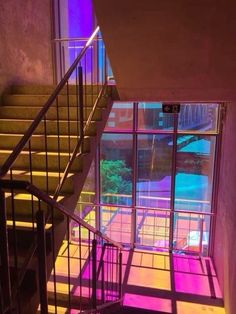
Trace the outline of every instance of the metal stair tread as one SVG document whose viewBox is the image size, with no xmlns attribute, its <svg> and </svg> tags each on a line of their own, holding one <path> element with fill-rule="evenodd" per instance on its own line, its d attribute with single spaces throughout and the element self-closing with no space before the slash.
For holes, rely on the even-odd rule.
<svg viewBox="0 0 236 314">
<path fill-rule="evenodd" d="M 38 201 L 38 198 L 34 196 L 33 196 L 30 194 L 20 193 L 16 193 L 18 194 L 14 194 L 14 199 L 17 200 L 32 201 L 32 200 L 37 201 Z M 59 202 L 65 197 L 60 195 L 59 195 L 57 199 L 58 203 Z M 11 193 L 6 192 L 5 194 L 6 200 L 9 197 L 11 197 Z M 52 198 L 53 198 L 53 195 L 48 195 Z"/>
<path fill-rule="evenodd" d="M 15 121 L 22 122 L 20 121 L 27 122 L 31 122 L 34 120 L 32 119 L 13 118 L 1 118 L 0 116 L 0 121 L 6 122 Z M 49 122 L 55 122 L 59 123 L 66 122 L 68 123 L 69 121 L 73 123 L 79 123 L 77 124 L 81 123 L 76 121 L 77 120 L 73 120 L 59 119 L 61 120 L 53 119 L 48 119 L 47 117 L 46 121 Z M 91 120 L 90 124 L 91 123 L 94 123 L 98 121 L 94 120 Z M 88 121 L 84 120 L 84 124 Z M 44 120 L 42 120 L 41 123 L 44 123 Z"/>
<path fill-rule="evenodd" d="M 4 133 L 0 132 L 0 137 L 3 136 L 9 138 L 10 136 L 15 137 L 23 137 L 24 135 L 24 133 Z M 76 139 L 79 137 L 76 135 L 67 135 L 61 134 L 60 133 L 59 138 L 68 139 L 70 137 L 72 139 Z M 31 138 L 44 138 L 44 135 L 42 134 L 33 134 Z M 58 135 L 50 134 L 46 136 L 48 137 L 46 138 L 53 138 L 57 139 L 58 137 Z M 87 139 L 91 138 L 91 135 L 84 135 L 84 138 Z M 1 122 L 1 117 L 0 120 Z"/>
<path fill-rule="evenodd" d="M 69 157 L 69 153 L 65 152 L 61 152 L 45 151 L 41 151 L 31 150 L 31 153 L 32 155 L 45 156 L 47 155 L 48 157 L 52 156 L 59 157 L 57 156 L 64 157 Z M 9 155 L 11 154 L 13 150 L 1 149 L 0 150 L 0 156 L 1 154 L 5 154 Z M 22 150 L 19 156 L 22 155 L 28 156 L 29 155 L 29 151 L 27 150 Z M 70 156 L 72 154 L 71 152 Z M 85 152 L 84 154 L 86 154 Z"/>
<path fill-rule="evenodd" d="M 38 171 L 32 170 L 34 171 L 30 172 L 26 170 L 17 170 L 13 169 L 12 172 L 13 177 L 14 175 L 24 176 L 29 175 L 30 177 L 32 173 L 33 178 L 35 176 L 41 176 L 43 177 L 47 173 L 48 176 L 54 178 L 58 178 L 59 176 L 58 172 L 54 171 L 56 172 L 48 171 L 49 172 L 43 171 Z M 73 176 L 75 174 L 73 173 L 68 173 L 68 178 Z M 10 172 L 8 172 L 6 176 L 10 176 Z M 60 177 L 62 177 L 63 173 L 60 173 Z"/>
<path fill-rule="evenodd" d="M 15 226 L 18 228 L 16 229 L 27 230 L 29 229 L 32 230 L 34 226 L 35 230 L 37 228 L 37 224 L 35 223 L 29 222 L 31 221 L 16 220 L 15 222 Z M 7 220 L 7 226 L 8 228 L 13 227 L 13 221 L 11 220 Z M 45 226 L 45 230 L 47 230 L 51 229 L 52 225 L 53 224 L 47 223 Z"/>
</svg>

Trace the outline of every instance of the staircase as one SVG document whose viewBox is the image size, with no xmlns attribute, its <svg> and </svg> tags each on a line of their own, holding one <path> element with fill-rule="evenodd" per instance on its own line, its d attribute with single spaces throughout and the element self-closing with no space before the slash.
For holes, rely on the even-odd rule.
<svg viewBox="0 0 236 314">
<path fill-rule="evenodd" d="M 3 103 L 0 109 L 0 235 L 0 313 L 36 313 L 39 305 L 40 313 L 49 313 L 48 298 L 50 298 L 55 312 L 59 311 L 58 303 L 60 298 L 61 276 L 65 273 L 63 265 L 61 273 L 56 257 L 66 242 L 67 262 L 66 284 L 67 290 L 66 310 L 71 312 L 74 306 L 78 313 L 87 309 L 89 313 L 99 313 L 96 307 L 113 302 L 120 303 L 121 293 L 120 289 L 121 275 L 115 278 L 109 277 L 115 268 L 118 275 L 121 246 L 101 234 L 74 214 L 74 210 L 95 153 L 96 147 L 106 122 L 114 96 L 113 87 L 106 85 L 106 74 L 103 68 L 101 75 L 98 64 L 96 67 L 97 75 L 93 77 L 91 65 L 87 66 L 84 56 L 95 61 L 94 56 L 85 54 L 97 53 L 96 49 L 89 49 L 87 43 L 61 81 L 57 86 L 12 86 L 3 97 Z M 72 220 L 78 226 L 80 235 L 77 255 L 78 263 L 77 267 L 71 267 L 71 257 L 70 228 Z M 71 283 L 76 268 L 78 292 L 74 294 Z M 89 40 L 91 45 L 97 45 L 95 38 L 98 29 Z M 82 247 L 87 251 L 85 259 Z M 109 268 L 109 272 L 104 270 L 105 264 Z M 105 276 L 109 286 L 105 286 Z"/>
<path fill-rule="evenodd" d="M 30 142 L 15 161 L 11 171 L 6 174 L 5 178 L 9 179 L 11 177 L 30 182 L 39 188 L 47 192 L 53 197 L 57 187 L 59 175 L 61 177 L 75 146 L 78 140 L 77 128 L 78 128 L 75 86 L 70 86 L 70 106 L 68 109 L 67 99 L 68 95 L 63 94 L 58 97 L 58 108 L 54 104 L 48 111 L 46 121 L 41 121 L 31 138 Z M 11 88 L 11 93 L 4 96 L 3 101 L 3 106 L 0 107 L 0 163 L 2 166 L 29 127 L 37 115 L 41 108 L 42 104 L 46 102 L 53 90 L 53 87 L 47 86 L 15 86 Z M 99 101 L 94 112 L 92 119 L 85 132 L 82 152 L 77 155 L 74 161 L 62 190 L 58 196 L 61 201 L 66 196 L 76 193 L 80 194 L 81 189 L 92 161 L 95 147 L 105 123 L 111 107 L 111 95 L 108 87 L 106 96 L 102 97 Z M 92 86 L 87 86 L 85 98 L 87 99 L 83 112 L 85 124 L 93 108 L 94 103 L 98 96 L 97 94 L 91 94 Z M 31 161 L 32 174 L 30 171 L 29 164 Z M 74 187 L 76 182 L 76 190 Z M 59 122 L 57 119 L 59 115 Z"/>
</svg>

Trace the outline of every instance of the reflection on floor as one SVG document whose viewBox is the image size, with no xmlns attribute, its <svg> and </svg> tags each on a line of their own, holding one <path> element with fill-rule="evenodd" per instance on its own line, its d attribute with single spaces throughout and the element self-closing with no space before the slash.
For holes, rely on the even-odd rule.
<svg viewBox="0 0 236 314">
<path fill-rule="evenodd" d="M 123 283 L 124 307 L 126 307 L 152 310 L 156 313 L 199 314 L 204 313 L 224 314 L 223 301 L 213 265 L 210 258 L 201 258 L 184 255 L 178 255 L 161 252 L 152 252 L 137 250 L 123 251 Z M 69 245 L 65 241 L 56 262 L 57 277 L 60 281 L 57 285 L 57 291 L 68 296 L 68 291 L 67 276 L 68 262 L 66 248 Z M 72 268 L 71 275 L 74 280 L 72 280 L 70 289 L 75 297 L 77 289 L 83 289 L 85 294 L 88 287 L 77 287 L 79 274 L 75 267 L 73 272 L 73 265 L 78 264 L 79 254 L 78 246 L 74 244 L 69 244 L 70 251 L 72 255 L 71 264 Z M 84 275 L 88 276 L 86 264 L 86 260 L 88 256 L 88 249 L 85 244 L 81 252 Z M 53 291 L 53 282 L 48 282 L 48 289 Z"/>
</svg>

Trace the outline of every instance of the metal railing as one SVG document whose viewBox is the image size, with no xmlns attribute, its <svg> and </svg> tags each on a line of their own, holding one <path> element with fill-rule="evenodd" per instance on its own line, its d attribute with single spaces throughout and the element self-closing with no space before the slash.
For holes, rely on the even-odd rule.
<svg viewBox="0 0 236 314">
<path fill-rule="evenodd" d="M 54 52 L 57 56 L 57 63 L 55 67 L 55 77 L 59 82 L 71 65 L 81 52 L 85 44 L 90 38 L 77 37 L 79 38 L 59 38 L 53 39 L 52 43 Z M 96 55 L 94 54 L 101 55 L 105 49 L 104 44 L 102 38 L 99 33 L 94 39 L 94 44 L 89 46 L 90 51 L 91 49 L 91 54 Z M 100 68 L 104 68 L 108 78 L 113 78 L 113 74 L 108 58 L 104 59 L 99 57 L 98 63 Z M 94 79 L 94 74 L 91 67 L 86 78 L 86 83 L 92 84 Z M 88 68 L 90 68 L 93 61 L 93 58 L 87 58 L 84 61 L 87 65 Z M 101 77 L 101 72 L 99 77 Z"/>
<path fill-rule="evenodd" d="M 97 28 L 84 46 L 51 95 L 32 120 L 25 120 L 22 124 L 22 137 L 0 169 L 0 235 L 1 239 L 0 248 L 0 305 L 1 313 L 19 313 L 29 305 L 36 311 L 40 299 L 40 313 L 48 313 L 48 299 L 53 305 L 57 314 L 59 302 L 64 302 L 66 308 L 97 312 L 104 306 L 121 301 L 121 280 L 122 246 L 104 236 L 97 230 L 87 224 L 73 213 L 73 207 L 69 210 L 57 202 L 74 193 L 74 174 L 81 171 L 81 162 L 80 158 L 88 149 L 88 139 L 96 133 L 95 122 L 101 120 L 101 107 L 108 102 L 107 95 L 106 55 L 105 50 L 96 48 L 97 42 L 96 37 L 100 28 Z M 71 223 L 77 224 L 80 240 L 76 247 L 78 256 L 74 267 L 74 244 L 70 242 Z M 60 286 L 65 288 L 67 299 L 60 300 Z M 26 289 L 33 299 L 29 303 L 22 292 Z M 64 246 L 63 253 L 61 246 L 62 241 Z M 101 59 L 104 66 L 100 66 Z M 61 261 L 65 262 L 62 267 Z"/>
<path fill-rule="evenodd" d="M 97 51 L 89 49 L 90 45 L 96 44 L 94 41 L 99 31 L 98 27 L 86 43 L 73 63 L 44 105 L 40 109 L 37 115 L 33 121 L 25 120 L 26 129 L 21 128 L 24 134 L 21 139 L 0 169 L 0 178 L 4 178 L 13 180 L 21 178 L 37 186 L 51 195 L 57 198 L 68 174 L 73 164 L 73 172 L 80 171 L 81 163 L 79 159 L 84 152 L 83 147 L 89 135 L 94 135 L 95 131 L 95 121 L 101 119 L 101 108 L 97 108 L 104 100 L 106 92 L 106 75 L 105 68 L 98 65 L 101 59 L 105 61 L 106 57 L 104 49 L 99 51 L 103 55 L 97 55 Z M 87 83 L 87 77 L 92 70 L 93 76 L 89 86 Z M 63 193 L 68 195 L 68 188 L 65 187 Z M 87 58 L 91 61 L 88 67 Z"/>
<path fill-rule="evenodd" d="M 1 209 L 0 213 L 1 231 L 1 253 L 1 266 L 3 270 L 1 277 L 1 287 L 3 291 L 3 307 L 6 311 L 1 313 L 13 313 L 20 313 L 25 305 L 22 300 L 22 287 L 26 273 L 30 270 L 34 270 L 30 283 L 30 288 L 35 287 L 37 297 L 40 301 L 40 313 L 48 313 L 48 303 L 52 304 L 56 314 L 61 303 L 69 310 L 73 309 L 90 311 L 122 302 L 122 245 L 110 239 L 84 221 L 62 205 L 34 186 L 27 182 L 21 181 L 0 180 L 0 195 Z M 7 218 L 7 211 L 13 218 L 16 210 L 14 205 L 20 192 L 34 197 L 34 205 L 37 209 L 35 223 L 24 222 L 20 227 L 16 220 Z M 78 224 L 79 239 L 77 245 L 70 242 L 71 222 Z M 32 251 L 33 246 L 35 254 L 28 260 L 28 250 Z M 50 219 L 46 222 L 46 212 L 49 208 L 51 212 Z M 58 297 L 64 293 L 63 301 Z M 13 266 L 15 270 L 13 278 L 12 270 Z M 9 210 L 9 202 L 13 205 Z M 36 269 L 31 265 L 38 265 Z M 60 244 L 64 237 L 63 245 Z M 27 267 L 23 271 L 22 267 Z"/>
<path fill-rule="evenodd" d="M 164 250 L 169 251 L 172 243 L 172 250 L 187 254 L 203 256 L 207 256 L 209 248 L 210 219 L 214 219 L 214 213 L 196 210 L 176 209 L 173 211 L 167 208 L 162 208 L 142 206 L 136 206 L 123 204 L 93 203 L 79 202 L 77 205 L 77 214 L 91 225 L 96 226 L 97 216 L 99 216 L 100 226 L 102 232 L 117 242 L 129 247 L 133 247 L 151 250 Z M 72 225 L 71 240 L 76 243 L 78 237 Z M 170 220 L 173 219 L 173 238 L 169 240 L 170 226 Z M 134 213 L 136 217 L 136 225 L 133 225 L 133 217 Z M 202 203 L 201 201 L 193 200 L 194 203 Z M 181 199 L 184 203 L 188 200 Z M 123 196 L 123 194 L 118 194 L 118 196 Z M 145 195 L 144 199 L 149 199 Z M 206 201 L 202 201 L 204 205 Z"/>
</svg>

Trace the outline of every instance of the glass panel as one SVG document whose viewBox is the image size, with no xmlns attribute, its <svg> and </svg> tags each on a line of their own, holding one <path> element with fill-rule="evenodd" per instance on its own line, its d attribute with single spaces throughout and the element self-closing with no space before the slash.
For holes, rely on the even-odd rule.
<svg viewBox="0 0 236 314">
<path fill-rule="evenodd" d="M 206 256 L 208 251 L 209 234 L 210 226 L 210 216 L 197 214 L 181 213 L 175 213 L 174 218 L 174 249 L 182 251 L 191 252 L 201 253 Z"/>
<path fill-rule="evenodd" d="M 209 104 L 199 103 L 197 104 L 181 104 L 180 109 L 178 125 L 178 131 L 205 132 L 217 132 L 218 124 L 217 126 L 218 118 L 218 112 L 219 104 Z"/>
<path fill-rule="evenodd" d="M 105 234 L 109 237 L 115 241 L 120 242 L 126 244 L 130 244 L 131 242 L 131 209 L 129 208 L 124 208 L 113 206 L 102 206 L 101 209 L 101 232 Z"/>
<path fill-rule="evenodd" d="M 137 193 L 137 206 L 156 208 L 170 208 L 171 184 L 172 153 L 172 135 L 138 135 L 138 172 L 137 176 L 138 178 L 136 187 Z"/>
<path fill-rule="evenodd" d="M 199 136 L 193 135 L 185 136 L 179 135 L 177 139 L 177 155 L 176 174 L 175 197 L 175 209 L 184 210 L 190 210 L 202 212 L 211 212 L 211 202 L 213 179 L 215 145 L 215 137 L 209 136 Z"/>
<path fill-rule="evenodd" d="M 157 249 L 167 249 L 169 246 L 169 221 L 170 215 L 168 211 L 160 210 L 142 210 L 138 209 L 137 212 L 137 228 L 136 243 L 141 246 L 145 246 L 154 247 Z"/>
<path fill-rule="evenodd" d="M 117 102 L 115 102 L 112 107 L 105 130 L 112 130 L 116 129 L 123 130 L 129 130 L 131 131 L 133 127 L 133 103 Z"/>
<path fill-rule="evenodd" d="M 173 115 L 169 114 L 164 114 L 162 111 L 162 104 L 160 103 L 150 103 L 142 102 L 138 104 L 138 129 L 142 130 L 160 130 L 173 131 Z"/>
<path fill-rule="evenodd" d="M 103 134 L 101 142 L 100 157 L 101 197 L 101 202 L 104 204 L 109 204 L 132 205 L 132 170 L 133 156 L 132 139 L 132 135 L 124 134 Z"/>
</svg>

